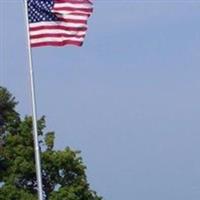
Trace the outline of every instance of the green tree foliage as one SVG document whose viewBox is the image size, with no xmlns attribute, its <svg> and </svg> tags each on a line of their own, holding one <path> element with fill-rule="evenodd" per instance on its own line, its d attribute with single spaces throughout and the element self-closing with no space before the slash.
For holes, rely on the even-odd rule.
<svg viewBox="0 0 200 200">
<path fill-rule="evenodd" d="M 3 141 L 3 137 L 4 137 L 6 132 L 10 131 L 14 132 L 17 131 L 17 126 L 19 123 L 19 114 L 15 111 L 15 107 L 17 104 L 14 97 L 4 88 L 2 87 L 0 87 L 0 138 L 2 143 Z M 0 145 L 2 145 L 1 142 Z"/>
<path fill-rule="evenodd" d="M 14 97 L 4 88 L 0 86 L 0 200 L 37 200 L 37 185 L 35 172 L 34 149 L 32 133 L 32 118 L 27 116 L 22 120 L 14 108 L 17 104 Z M 38 128 L 40 143 L 42 162 L 42 169 L 43 189 L 44 199 L 49 200 L 101 200 L 102 198 L 98 196 L 95 192 L 90 189 L 85 172 L 86 168 L 78 151 L 74 151 L 69 148 L 59 151 L 54 150 L 54 142 L 55 136 L 53 132 L 44 133 L 45 123 L 45 118 L 43 117 L 38 120 Z"/>
</svg>

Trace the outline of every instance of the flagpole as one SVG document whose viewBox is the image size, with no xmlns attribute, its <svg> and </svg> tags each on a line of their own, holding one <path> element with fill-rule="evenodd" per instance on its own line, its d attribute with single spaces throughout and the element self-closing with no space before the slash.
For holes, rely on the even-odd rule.
<svg viewBox="0 0 200 200">
<path fill-rule="evenodd" d="M 30 84 L 32 103 L 32 109 L 33 127 L 34 145 L 35 154 L 36 172 L 37 179 L 38 195 L 38 200 L 43 200 L 42 178 L 41 167 L 40 150 L 38 138 L 37 116 L 37 110 L 36 101 L 35 88 L 34 73 L 33 68 L 32 53 L 30 43 L 29 23 L 28 14 L 28 1 L 26 0 L 24 0 L 25 13 L 26 21 L 27 38 L 28 48 L 28 58 L 29 62 L 30 78 Z"/>
</svg>

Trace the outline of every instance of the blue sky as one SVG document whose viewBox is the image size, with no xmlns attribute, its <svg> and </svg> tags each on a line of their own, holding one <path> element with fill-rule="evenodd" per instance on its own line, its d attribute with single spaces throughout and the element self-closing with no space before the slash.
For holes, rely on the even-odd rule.
<svg viewBox="0 0 200 200">
<path fill-rule="evenodd" d="M 200 196 L 200 102 L 200 28 L 199 24 L 200 16 L 200 1 L 185 0 L 181 1 L 172 0 L 142 1 L 120 0 L 116 1 L 96 0 L 95 5 L 95 12 L 89 23 L 90 27 L 83 48 L 72 47 L 56 48 L 38 48 L 33 50 L 34 65 L 35 67 L 38 115 L 46 114 L 48 130 L 56 131 L 56 148 L 61 149 L 67 146 L 81 150 L 85 162 L 88 168 L 87 172 L 89 181 L 92 187 L 107 200 L 189 200 L 199 200 Z M 0 85 L 7 86 L 20 102 L 18 109 L 23 116 L 31 113 L 27 55 L 23 7 L 22 1 L 0 0 Z"/>
</svg>

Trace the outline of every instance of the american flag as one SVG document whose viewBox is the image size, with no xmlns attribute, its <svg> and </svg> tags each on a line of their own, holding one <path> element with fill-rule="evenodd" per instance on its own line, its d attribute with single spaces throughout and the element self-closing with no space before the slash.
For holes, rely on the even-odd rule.
<svg viewBox="0 0 200 200">
<path fill-rule="evenodd" d="M 88 19 L 92 13 L 93 9 L 92 1 L 88 0 L 28 0 L 28 13 L 29 23 L 30 39 L 31 47 L 48 46 L 58 46 L 71 45 L 82 46 L 86 33 L 87 29 L 87 23 Z"/>
</svg>

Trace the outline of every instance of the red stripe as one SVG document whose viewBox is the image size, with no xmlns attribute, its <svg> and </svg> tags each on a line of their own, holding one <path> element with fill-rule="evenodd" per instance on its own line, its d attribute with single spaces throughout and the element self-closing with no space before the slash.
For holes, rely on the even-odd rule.
<svg viewBox="0 0 200 200">
<path fill-rule="evenodd" d="M 59 17 L 58 16 L 58 20 L 62 22 L 76 23 L 78 23 L 87 24 L 87 20 L 80 20 L 76 19 L 78 20 L 74 19 L 66 19 Z"/>
<path fill-rule="evenodd" d="M 68 15 L 79 16 L 88 17 L 88 19 L 91 15 L 92 14 L 81 13 L 75 12 L 77 13 L 71 13 Z M 59 16 L 59 13 L 58 14 Z"/>
<path fill-rule="evenodd" d="M 71 41 L 67 40 L 69 41 L 55 42 L 43 42 L 32 44 L 31 43 L 31 47 L 35 47 L 48 46 L 60 46 L 71 45 L 78 46 L 82 46 L 83 42 L 73 41 Z"/>
<path fill-rule="evenodd" d="M 73 8 L 67 7 L 55 8 L 54 6 L 53 10 L 58 11 L 72 11 L 79 12 L 79 11 L 88 13 L 92 13 L 93 11 L 93 9 L 91 8 Z"/>
<path fill-rule="evenodd" d="M 30 27 L 30 32 L 33 31 L 37 31 L 46 29 L 47 30 L 54 30 L 52 29 L 56 30 L 60 30 L 73 31 L 86 31 L 87 29 L 87 27 L 69 27 L 58 25 L 51 25 L 47 26 L 43 25 L 45 26 Z"/>
<path fill-rule="evenodd" d="M 94 4 L 89 0 L 84 0 L 80 1 L 80 0 L 79 1 L 75 0 L 54 0 L 54 3 L 67 3 L 78 4 L 85 3 Z"/>
<path fill-rule="evenodd" d="M 66 37 L 71 38 L 73 37 L 78 38 L 84 38 L 86 34 L 78 35 L 71 35 L 62 33 L 60 34 L 51 34 L 45 33 L 47 34 L 41 34 L 30 36 L 31 39 L 36 39 L 50 37 L 55 37 L 59 38 L 63 37 L 68 38 Z"/>
</svg>

